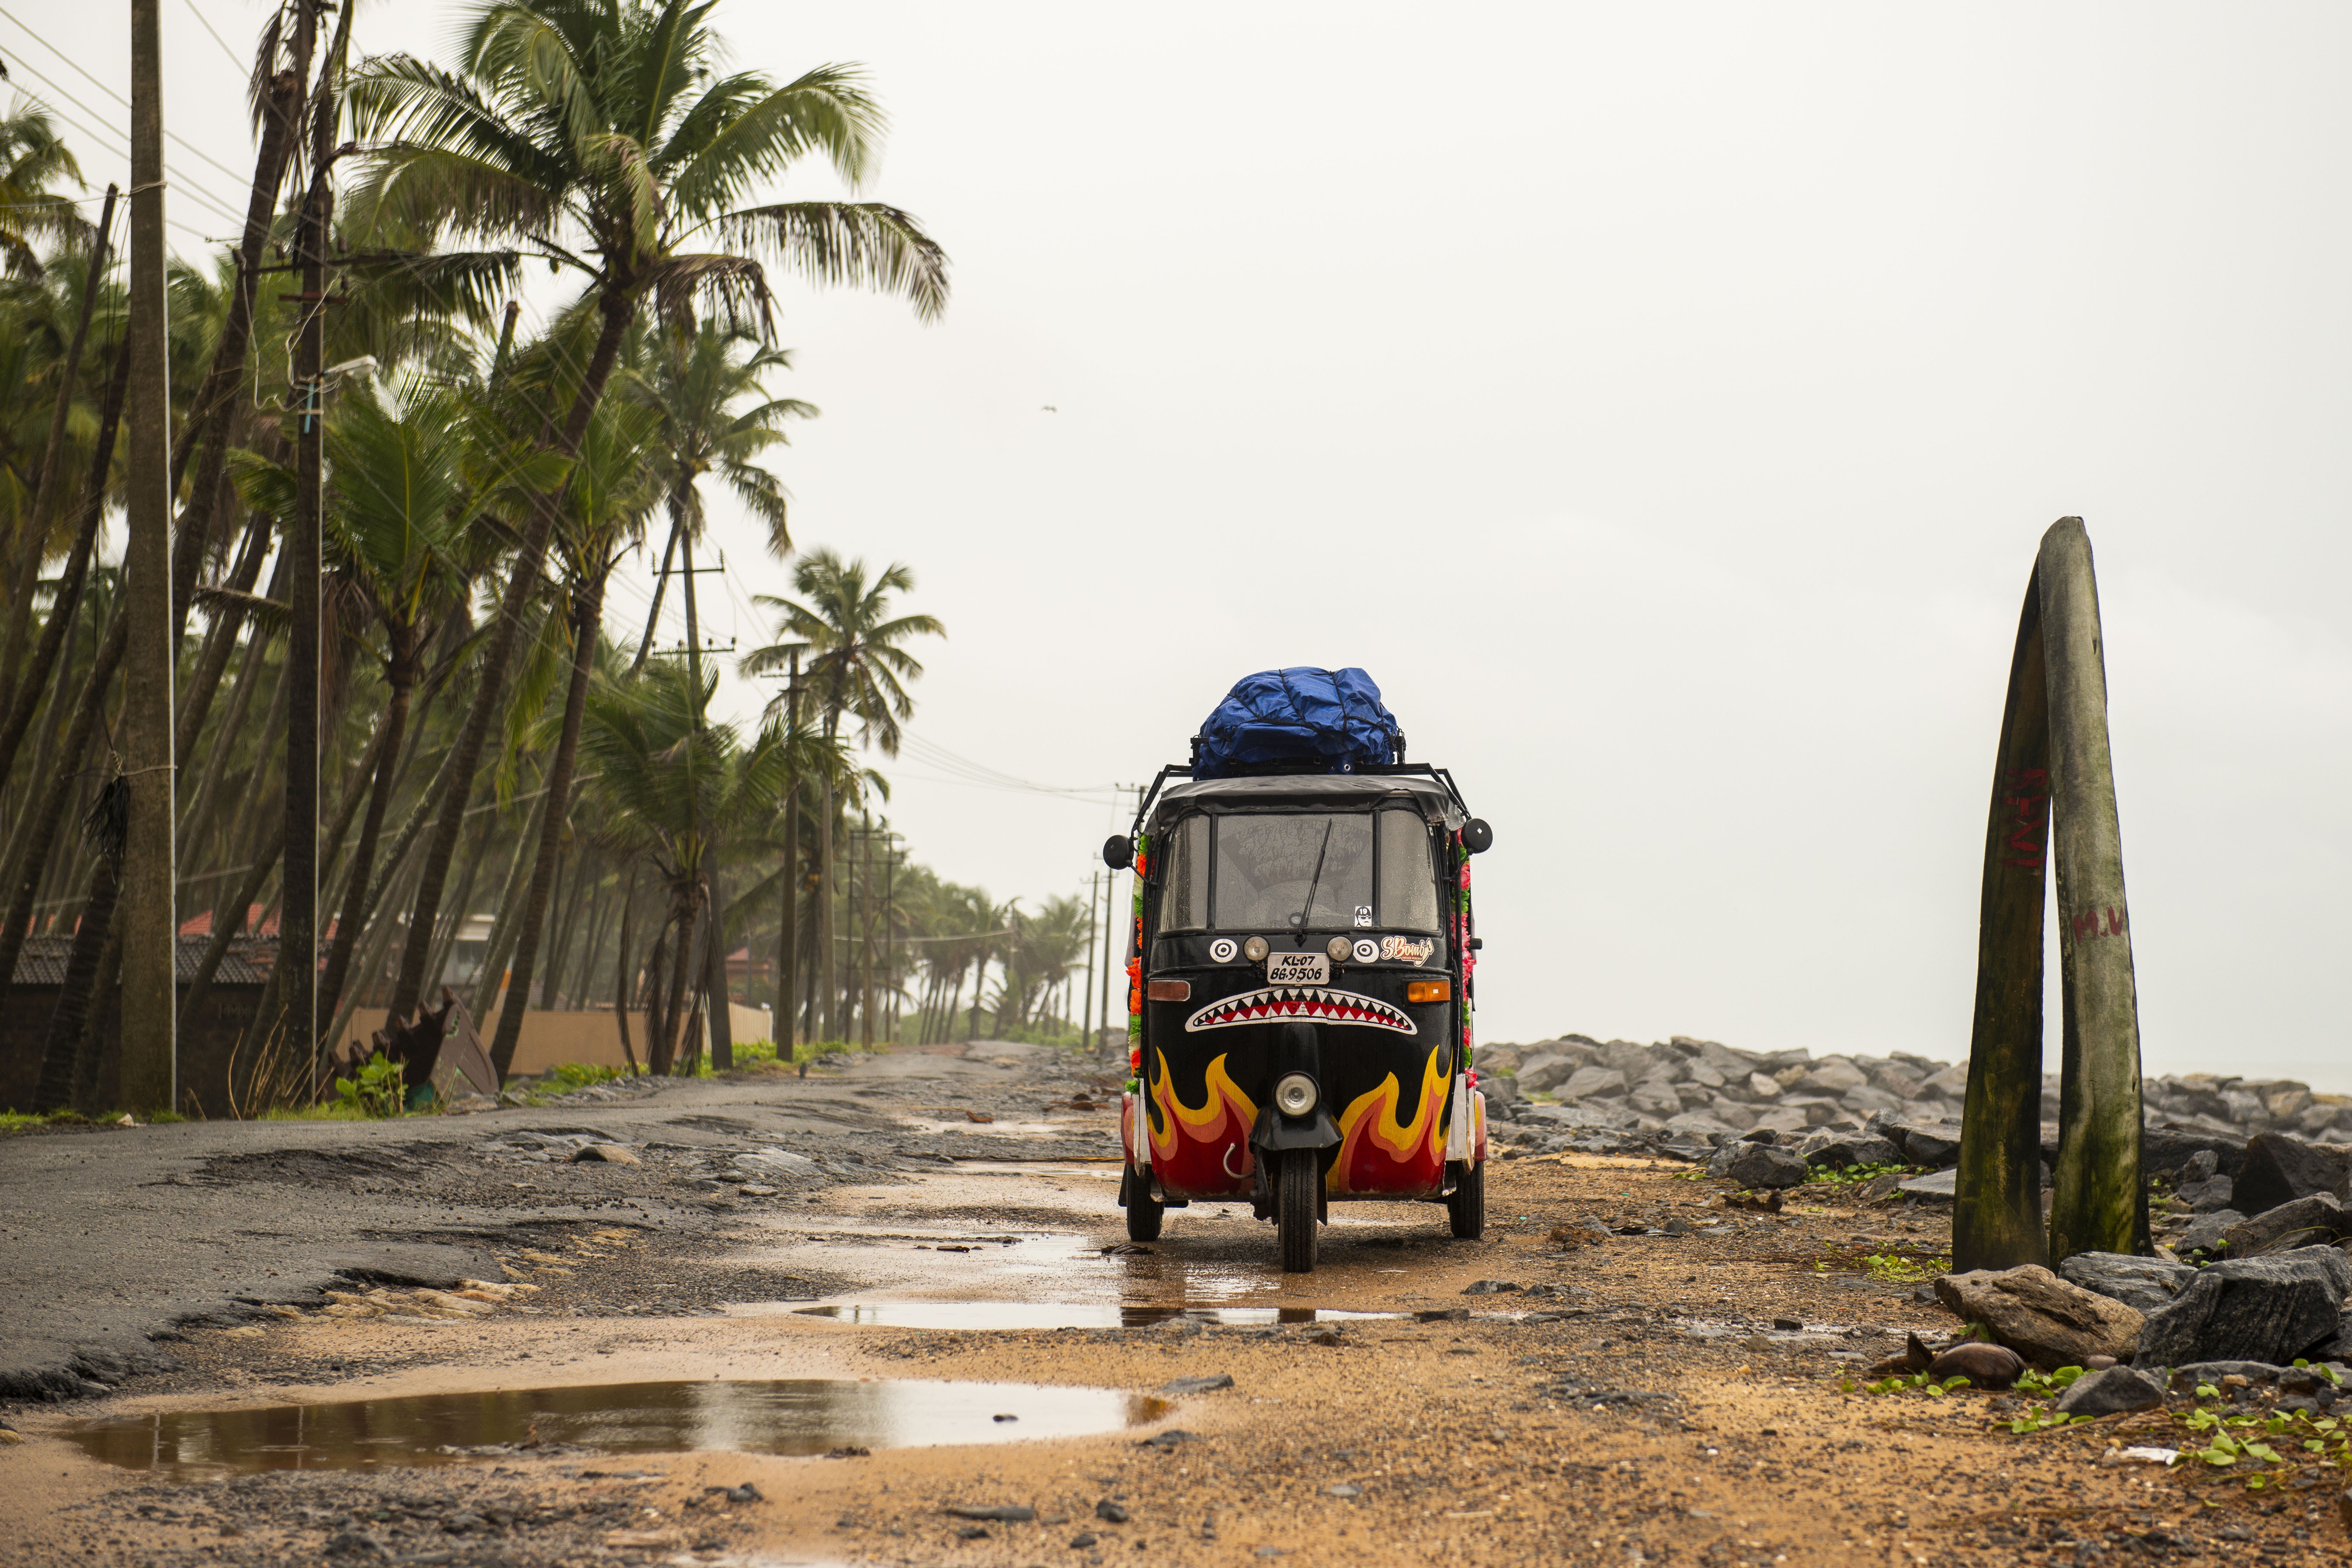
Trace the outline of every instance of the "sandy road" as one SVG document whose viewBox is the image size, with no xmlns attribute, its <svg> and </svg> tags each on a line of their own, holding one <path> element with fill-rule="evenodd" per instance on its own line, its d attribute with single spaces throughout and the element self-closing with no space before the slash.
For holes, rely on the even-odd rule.
<svg viewBox="0 0 2352 1568">
<path fill-rule="evenodd" d="M 834 1079 L 754 1081 L 561 1115 L 515 1112 L 469 1122 L 596 1127 L 643 1150 L 636 1167 L 479 1158 L 451 1147 L 343 1204 L 488 1205 L 494 1183 L 533 1202 L 428 1244 L 466 1247 L 512 1296 L 447 1319 L 411 1319 L 415 1287 L 375 1286 L 412 1310 L 331 1317 L 315 1300 L 167 1342 L 179 1370 L 130 1375 L 106 1398 L 10 1409 L 24 1441 L 0 1448 L 0 1555 L 17 1563 L 841 1563 L 988 1564 L 1518 1563 L 1861 1563 L 2342 1561 L 2336 1480 L 2253 1493 L 2206 1475 L 2096 1463 L 2110 1446 L 2160 1440 L 2153 1415 L 2024 1438 L 1991 1429 L 1992 1399 L 1840 1393 L 1906 1330 L 1948 1331 L 1941 1312 L 1851 1264 L 1864 1253 L 1935 1255 L 1948 1235 L 1939 1213 L 1861 1208 L 1811 1187 L 1779 1216 L 1727 1210 L 1716 1185 L 1636 1163 L 1513 1161 L 1494 1167 L 1488 1238 L 1454 1243 L 1433 1206 L 1338 1206 L 1317 1274 L 1283 1277 L 1269 1230 L 1240 1211 L 1184 1210 L 1150 1250 L 1126 1249 L 1099 1142 L 1106 1112 L 1073 1106 L 1084 1075 L 1017 1055 L 1006 1064 L 889 1058 Z M 79 1422 L 505 1393 L 566 1390 L 593 1405 L 611 1384 L 735 1385 L 763 1379 L 822 1380 L 881 1437 L 837 1458 L 695 1449 L 741 1439 L 744 1410 L 709 1394 L 669 1451 L 510 1450 L 455 1463 L 165 1477 L 99 1461 L 68 1440 Z M 706 1173 L 744 1147 L 821 1152 L 842 1173 L 752 1195 Z M 1132 1401 L 1071 1418 L 1092 1435 L 1033 1437 L 1069 1414 L 1042 1387 Z M 1611 1234 L 1563 1251 L 1552 1233 L 1590 1220 Z M 1027 1509 L 1028 1520 L 968 1520 L 954 1507 Z M 1162 1391 L 1222 1376 L 1234 1385 L 1203 1394 Z M 760 1501 L 702 1489 L 752 1481 Z M 1022 1422 L 971 1425 L 999 1403 Z M 941 1161 L 970 1140 L 988 1159 Z M 1481 1279 L 1521 1289 L 1465 1295 Z"/>
</svg>

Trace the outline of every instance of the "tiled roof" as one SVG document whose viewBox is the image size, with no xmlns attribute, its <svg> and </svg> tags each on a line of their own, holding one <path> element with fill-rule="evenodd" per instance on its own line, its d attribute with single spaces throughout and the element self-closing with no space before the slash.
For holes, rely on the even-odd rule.
<svg viewBox="0 0 2352 1568">
<path fill-rule="evenodd" d="M 27 936 L 18 956 L 13 977 L 14 984 L 31 986 L 62 985 L 73 940 L 70 936 Z M 215 973 L 215 985 L 264 984 L 275 960 L 275 942 L 233 941 Z M 178 983 L 184 985 L 194 981 L 208 944 L 208 937 L 184 935 L 178 938 L 175 966 Z"/>
</svg>

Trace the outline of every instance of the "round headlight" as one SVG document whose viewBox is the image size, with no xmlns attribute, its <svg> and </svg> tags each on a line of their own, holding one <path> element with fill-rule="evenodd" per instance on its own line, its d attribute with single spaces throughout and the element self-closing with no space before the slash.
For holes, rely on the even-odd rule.
<svg viewBox="0 0 2352 1568">
<path fill-rule="evenodd" d="M 1333 936 L 1327 944 L 1326 952 L 1331 962 L 1337 963 L 1347 961 L 1352 951 L 1352 944 L 1348 937 Z"/>
<path fill-rule="evenodd" d="M 1279 1080 L 1275 1089 L 1275 1102 L 1284 1114 L 1294 1117 L 1303 1117 L 1314 1111 L 1318 1097 L 1318 1088 L 1312 1079 L 1302 1073 L 1292 1073 Z"/>
<path fill-rule="evenodd" d="M 1243 955 L 1248 962 L 1255 963 L 1262 962 L 1268 956 L 1269 945 L 1263 937 L 1253 936 L 1245 940 L 1242 947 Z"/>
</svg>

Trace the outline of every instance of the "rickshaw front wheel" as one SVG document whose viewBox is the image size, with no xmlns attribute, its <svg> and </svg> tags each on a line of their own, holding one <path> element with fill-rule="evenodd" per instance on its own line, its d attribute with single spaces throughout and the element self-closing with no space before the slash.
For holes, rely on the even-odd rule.
<svg viewBox="0 0 2352 1568">
<path fill-rule="evenodd" d="M 1297 1149 L 1283 1153 L 1276 1177 L 1276 1220 L 1282 1268 L 1286 1273 L 1309 1273 L 1315 1269 L 1318 1248 L 1317 1220 L 1318 1207 L 1319 1151 Z"/>
<path fill-rule="evenodd" d="M 1465 1163 L 1453 1192 L 1446 1199 L 1452 1236 L 1457 1239 L 1476 1240 L 1483 1237 L 1485 1212 L 1483 1162 Z"/>
<path fill-rule="evenodd" d="M 1164 1220 L 1165 1205 L 1150 1195 L 1148 1182 L 1138 1180 L 1129 1194 L 1125 1211 L 1127 1231 L 1130 1241 L 1150 1242 L 1160 1238 Z"/>
</svg>

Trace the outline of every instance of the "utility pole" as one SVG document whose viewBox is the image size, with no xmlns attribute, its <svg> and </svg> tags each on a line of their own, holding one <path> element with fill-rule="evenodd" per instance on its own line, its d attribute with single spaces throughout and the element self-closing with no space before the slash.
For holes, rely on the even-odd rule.
<svg viewBox="0 0 2352 1568">
<path fill-rule="evenodd" d="M 125 1107 L 152 1112 L 176 1105 L 175 848 L 174 735 L 176 654 L 172 600 L 170 429 L 159 0 L 131 0 L 131 158 L 128 351 L 127 644 L 124 661 L 123 759 L 129 794 L 121 909 L 121 1098 Z"/>
<path fill-rule="evenodd" d="M 320 676 L 321 658 L 321 522 L 323 465 L 323 317 L 328 301 L 325 275 L 331 199 L 327 183 L 335 116 L 331 83 L 338 60 L 331 48 L 320 67 L 311 110 L 310 180 L 299 221 L 296 240 L 301 283 L 297 300 L 299 328 L 291 395 L 296 404 L 297 488 L 294 525 L 286 538 L 289 621 L 286 679 L 289 682 L 285 772 L 287 820 L 281 879 L 280 951 L 285 977 L 287 1045 L 294 1059 L 320 1066 L 317 1041 Z M 318 0 L 305 0 L 306 26 L 315 27 Z"/>
<path fill-rule="evenodd" d="M 1087 949 L 1087 956 L 1085 984 L 1080 994 L 1081 1028 L 1088 1051 L 1097 1048 L 1098 1037 L 1093 1026 L 1096 970 L 1095 949 L 1101 878 L 1103 873 L 1095 871 L 1089 877 L 1089 921 Z"/>
<path fill-rule="evenodd" d="M 798 854 L 801 783 L 795 762 L 786 799 L 781 910 L 776 973 L 775 1023 L 778 1043 L 788 1058 L 798 1039 L 797 910 L 800 892 Z M 787 757 L 797 758 L 797 730 L 799 716 L 800 652 L 792 652 L 785 696 Z"/>
</svg>

